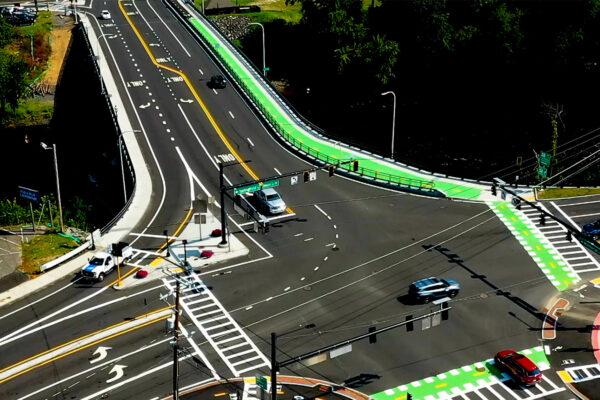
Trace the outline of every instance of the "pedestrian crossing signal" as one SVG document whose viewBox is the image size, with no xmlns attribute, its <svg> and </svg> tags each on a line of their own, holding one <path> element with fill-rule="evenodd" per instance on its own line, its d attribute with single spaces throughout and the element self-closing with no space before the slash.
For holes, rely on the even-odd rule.
<svg viewBox="0 0 600 400">
<path fill-rule="evenodd" d="M 356 159 L 354 162 L 353 160 L 353 172 L 357 172 L 358 170 L 359 163 Z"/>
<path fill-rule="evenodd" d="M 304 183 L 308 183 L 310 180 L 310 172 L 308 171 L 304 171 L 303 175 L 303 179 Z"/>
</svg>

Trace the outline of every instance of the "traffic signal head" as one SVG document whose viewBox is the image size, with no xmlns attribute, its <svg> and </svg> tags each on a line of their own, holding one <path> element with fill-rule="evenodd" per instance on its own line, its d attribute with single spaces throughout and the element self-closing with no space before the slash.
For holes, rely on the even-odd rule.
<svg viewBox="0 0 600 400">
<path fill-rule="evenodd" d="M 333 177 L 334 175 L 335 170 L 335 166 L 333 165 L 329 165 L 328 168 L 329 177 Z"/>
<path fill-rule="evenodd" d="M 308 171 L 304 171 L 303 175 L 303 179 L 304 183 L 308 183 L 310 180 L 310 172 Z"/>
<path fill-rule="evenodd" d="M 357 172 L 358 171 L 359 163 L 356 159 L 355 162 L 354 160 L 352 164 L 353 166 L 353 172 Z"/>
<path fill-rule="evenodd" d="M 497 191 L 496 186 L 494 183 L 491 187 L 491 193 L 494 197 L 495 196 L 497 195 Z"/>
</svg>

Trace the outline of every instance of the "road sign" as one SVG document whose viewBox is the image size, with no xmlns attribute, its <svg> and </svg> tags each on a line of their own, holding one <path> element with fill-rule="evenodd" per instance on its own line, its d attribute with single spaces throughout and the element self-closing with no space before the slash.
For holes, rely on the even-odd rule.
<svg viewBox="0 0 600 400">
<path fill-rule="evenodd" d="M 317 175 L 316 171 L 312 171 L 309 173 L 309 177 L 310 181 L 315 181 L 317 179 Z"/>
<path fill-rule="evenodd" d="M 549 153 L 544 152 L 540 152 L 540 154 L 539 161 L 541 165 L 548 167 L 550 166 L 550 164 L 552 157 Z"/>
<path fill-rule="evenodd" d="M 260 387 L 264 390 L 267 391 L 268 386 L 268 382 L 266 378 L 263 376 L 256 375 L 256 385 Z"/>
<path fill-rule="evenodd" d="M 296 185 L 298 182 L 298 176 L 291 176 L 290 183 L 292 185 Z"/>
<path fill-rule="evenodd" d="M 268 188 L 279 186 L 280 181 L 278 180 L 280 179 L 276 179 L 274 180 L 266 181 L 262 183 L 262 187 L 263 189 Z"/>
<path fill-rule="evenodd" d="M 258 183 L 234 189 L 234 194 L 236 195 L 255 192 L 259 190 L 261 190 L 261 185 Z"/>
<path fill-rule="evenodd" d="M 29 200 L 35 202 L 39 202 L 40 200 L 40 196 L 38 191 L 20 186 L 19 187 L 19 196 L 23 199 Z"/>
</svg>

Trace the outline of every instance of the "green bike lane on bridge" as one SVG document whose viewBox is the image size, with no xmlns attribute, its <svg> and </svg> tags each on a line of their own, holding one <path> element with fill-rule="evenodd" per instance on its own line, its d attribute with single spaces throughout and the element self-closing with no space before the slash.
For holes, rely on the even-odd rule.
<svg viewBox="0 0 600 400">
<path fill-rule="evenodd" d="M 358 150 L 354 150 L 344 145 L 318 137 L 302 127 L 290 116 L 290 111 L 285 111 L 275 99 L 275 94 L 269 93 L 252 74 L 249 68 L 227 46 L 223 45 L 223 39 L 217 37 L 213 31 L 207 27 L 207 23 L 197 18 L 191 17 L 189 21 L 200 34 L 245 92 L 255 103 L 279 134 L 295 147 L 325 163 L 336 164 L 341 161 L 358 160 L 359 164 L 358 175 L 394 186 L 406 187 L 426 192 L 439 192 L 446 196 L 460 199 L 479 200 L 487 198 L 484 185 L 457 180 L 448 179 L 425 173 L 420 174 L 415 171 L 388 160 Z M 353 167 L 350 163 L 337 166 L 351 172 Z"/>
</svg>

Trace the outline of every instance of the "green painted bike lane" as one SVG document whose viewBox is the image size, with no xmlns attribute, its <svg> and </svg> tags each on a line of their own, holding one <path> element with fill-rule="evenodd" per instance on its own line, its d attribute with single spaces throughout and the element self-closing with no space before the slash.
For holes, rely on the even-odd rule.
<svg viewBox="0 0 600 400">
<path fill-rule="evenodd" d="M 501 201 L 487 202 L 490 207 L 513 234 L 551 282 L 559 291 L 565 290 L 580 281 L 579 277 L 567 264 L 550 243 L 534 225 L 518 210 L 508 202 Z"/>
<path fill-rule="evenodd" d="M 437 179 L 427 175 L 416 175 L 382 160 L 361 158 L 361 154 L 338 146 L 334 143 L 314 137 L 305 130 L 300 128 L 253 77 L 249 71 L 226 46 L 222 46 L 218 38 L 199 20 L 195 18 L 189 18 L 190 22 L 204 38 L 208 44 L 223 62 L 238 83 L 252 99 L 282 136 L 293 145 L 326 163 L 338 163 L 336 161 L 359 160 L 359 175 L 380 180 L 395 184 L 428 190 L 437 190 L 450 197 L 478 200 L 482 192 L 480 188 Z M 350 171 L 352 167 L 351 163 L 338 166 Z"/>
<path fill-rule="evenodd" d="M 405 384 L 376 393 L 370 396 L 375 400 L 403 400 L 407 398 L 407 393 L 411 394 L 414 400 L 434 400 L 446 398 L 449 395 L 456 395 L 462 393 L 468 393 L 478 388 L 482 388 L 509 378 L 494 366 L 493 358 L 485 361 L 479 362 L 448 371 L 435 376 L 422 379 Z M 550 368 L 550 364 L 543 350 L 542 345 L 534 348 L 519 351 L 537 364 L 541 371 L 546 370 Z"/>
</svg>

